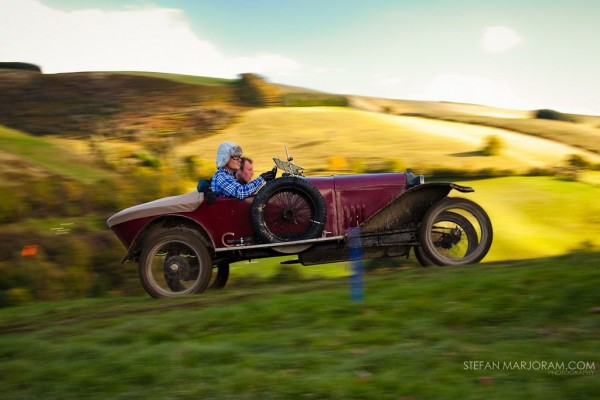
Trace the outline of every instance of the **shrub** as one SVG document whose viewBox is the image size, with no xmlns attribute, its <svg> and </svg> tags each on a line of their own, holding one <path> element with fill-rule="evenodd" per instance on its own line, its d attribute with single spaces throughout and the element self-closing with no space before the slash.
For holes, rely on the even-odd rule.
<svg viewBox="0 0 600 400">
<path fill-rule="evenodd" d="M 210 178 L 214 174 L 215 168 L 214 161 L 210 161 L 197 156 L 186 156 L 182 161 L 182 172 L 184 176 L 188 179 L 193 181 L 202 178 Z"/>
<path fill-rule="evenodd" d="M 16 287 L 7 290 L 5 294 L 6 299 L 5 301 L 5 305 L 9 305 L 14 306 L 26 304 L 32 301 L 32 297 L 29 289 L 21 287 Z"/>
<path fill-rule="evenodd" d="M 141 153 L 135 153 L 134 156 L 141 161 L 141 165 L 145 167 L 148 167 L 156 169 L 160 166 L 160 160 L 156 157 L 150 154 L 139 152 Z"/>
<path fill-rule="evenodd" d="M 546 168 L 536 167 L 535 168 L 531 168 L 526 174 L 526 176 L 551 176 L 555 174 L 555 171 L 550 168 Z"/>
<path fill-rule="evenodd" d="M 562 113 L 558 111 L 550 109 L 542 109 L 534 111 L 534 118 L 539 119 L 543 119 L 560 121 L 571 122 L 576 122 L 576 119 L 570 115 Z"/>
<path fill-rule="evenodd" d="M 486 156 L 494 156 L 499 155 L 501 151 L 505 146 L 504 141 L 499 137 L 495 135 L 491 135 L 486 137 L 484 145 L 482 149 L 482 154 Z"/>
<path fill-rule="evenodd" d="M 0 198 L 0 224 L 14 222 L 18 221 L 24 217 L 27 213 L 28 208 L 22 191 L 18 190 L 3 190 L 2 196 Z"/>
<path fill-rule="evenodd" d="M 348 107 L 348 99 L 344 96 L 319 93 L 289 93 L 282 96 L 282 105 L 289 107 L 311 107 L 318 106 L 341 107 Z"/>
<path fill-rule="evenodd" d="M 251 106 L 271 106 L 280 104 L 280 94 L 278 89 L 273 85 L 266 82 L 265 79 L 258 75 L 249 73 L 240 74 L 240 78 L 237 84 L 237 95 L 241 104 Z"/>
<path fill-rule="evenodd" d="M 590 162 L 586 160 L 583 156 L 576 154 L 571 154 L 567 159 L 567 165 L 572 169 L 577 170 L 586 169 L 590 167 Z"/>
<path fill-rule="evenodd" d="M 28 63 L 20 62 L 0 62 L 0 69 L 26 70 L 29 71 L 42 72 L 40 67 L 36 65 Z"/>
</svg>

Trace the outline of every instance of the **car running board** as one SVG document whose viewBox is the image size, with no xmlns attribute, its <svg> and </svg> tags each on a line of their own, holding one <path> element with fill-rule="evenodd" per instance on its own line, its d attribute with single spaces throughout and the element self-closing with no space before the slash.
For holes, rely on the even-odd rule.
<svg viewBox="0 0 600 400">
<path fill-rule="evenodd" d="M 232 245 L 228 247 L 224 247 L 215 249 L 215 252 L 221 252 L 241 250 L 245 250 L 267 248 L 279 247 L 288 246 L 292 246 L 317 243 L 319 242 L 336 241 L 341 241 L 345 239 L 345 236 L 333 236 L 331 237 L 324 237 L 304 240 L 284 242 L 274 243 L 270 243 L 251 245 L 240 244 L 236 245 Z"/>
</svg>

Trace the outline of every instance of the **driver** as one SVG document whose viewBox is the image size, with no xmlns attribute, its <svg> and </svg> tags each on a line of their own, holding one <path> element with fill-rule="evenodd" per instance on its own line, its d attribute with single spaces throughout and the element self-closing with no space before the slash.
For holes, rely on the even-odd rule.
<svg viewBox="0 0 600 400">
<path fill-rule="evenodd" d="M 218 147 L 216 159 L 217 171 L 214 175 L 211 181 L 211 190 L 218 196 L 228 196 L 243 199 L 255 192 L 265 183 L 275 178 L 276 173 L 276 169 L 271 170 L 263 173 L 256 179 L 244 184 L 239 183 L 236 179 L 236 173 L 240 168 L 241 163 L 242 149 L 237 145 L 231 142 L 223 142 Z"/>
<path fill-rule="evenodd" d="M 254 172 L 253 169 L 253 160 L 248 157 L 242 156 L 240 162 L 240 167 L 236 174 L 236 180 L 240 183 L 245 184 L 251 181 Z"/>
</svg>

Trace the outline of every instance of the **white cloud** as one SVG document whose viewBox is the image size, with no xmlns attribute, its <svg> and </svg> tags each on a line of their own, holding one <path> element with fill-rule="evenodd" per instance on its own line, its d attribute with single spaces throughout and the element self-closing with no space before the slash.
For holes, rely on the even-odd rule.
<svg viewBox="0 0 600 400">
<path fill-rule="evenodd" d="M 407 78 L 402 76 L 398 76 L 385 74 L 377 74 L 373 76 L 375 86 L 382 86 L 384 87 L 401 85 L 407 82 Z"/>
<path fill-rule="evenodd" d="M 483 50 L 487 52 L 498 53 L 505 52 L 513 48 L 524 41 L 513 29 L 502 26 L 493 26 L 491 27 L 487 27 L 482 35 L 481 42 Z"/>
<path fill-rule="evenodd" d="M 456 74 L 447 74 L 435 77 L 431 82 L 423 93 L 415 97 L 422 100 L 445 101 L 461 102 L 517 109 L 527 109 L 531 107 L 528 102 L 514 94 L 511 88 L 507 83 L 497 81 L 487 77 Z"/>
<path fill-rule="evenodd" d="M 39 64 L 46 73 L 85 71 L 103 71 L 126 70 L 153 71 L 231 78 L 242 72 L 253 72 L 270 76 L 281 76 L 302 70 L 302 64 L 285 56 L 273 54 L 243 55 L 225 55 L 209 41 L 199 38 L 191 29 L 182 10 L 155 7 L 133 8 L 122 11 L 104 11 L 95 9 L 67 12 L 52 9 L 37 0 L 0 0 L 0 59 L 4 61 L 24 61 Z"/>
</svg>

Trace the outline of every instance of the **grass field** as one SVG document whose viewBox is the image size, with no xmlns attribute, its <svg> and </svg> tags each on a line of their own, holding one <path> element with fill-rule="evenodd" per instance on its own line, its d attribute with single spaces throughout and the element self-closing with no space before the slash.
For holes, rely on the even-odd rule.
<svg viewBox="0 0 600 400">
<path fill-rule="evenodd" d="M 164 73 L 146 72 L 126 71 L 121 72 L 116 72 L 114 73 L 122 74 L 157 78 L 169 80 L 180 83 L 190 84 L 194 85 L 223 86 L 223 85 L 228 86 L 233 85 L 236 81 L 232 79 L 217 78 L 198 76 Z"/>
<path fill-rule="evenodd" d="M 578 182 L 567 181 L 551 177 L 507 177 L 494 179 L 460 182 L 475 188 L 475 192 L 470 194 L 453 194 L 471 199 L 481 204 L 489 214 L 494 228 L 494 242 L 486 261 L 504 260 L 543 257 L 558 255 L 577 249 L 592 247 L 600 248 L 600 202 L 600 187 Z"/>
<path fill-rule="evenodd" d="M 0 160 L 4 159 L 7 163 L 2 166 L 0 170 L 9 175 L 23 173 L 28 177 L 44 177 L 50 174 L 57 175 L 87 183 L 91 183 L 112 175 L 109 171 L 91 165 L 88 158 L 78 156 L 73 152 L 42 138 L 26 134 L 19 131 L 0 126 Z M 10 184 L 10 179 L 3 179 L 2 183 Z"/>
<path fill-rule="evenodd" d="M 296 399 L 300 398 L 377 399 L 577 399 L 599 398 L 598 363 L 600 260 L 600 179 L 597 171 L 585 171 L 579 183 L 550 177 L 518 176 L 458 182 L 475 187 L 474 194 L 451 194 L 475 200 L 489 213 L 494 227 L 494 243 L 483 264 L 454 268 L 420 268 L 410 259 L 388 259 L 383 267 L 365 275 L 364 301 L 350 301 L 347 263 L 281 269 L 279 258 L 233 264 L 227 289 L 184 299 L 153 300 L 145 296 L 46 302 L 0 309 L 0 398 L 5 399 L 149 399 Z M 413 169 L 419 174 L 437 169 L 526 171 L 557 166 L 576 153 L 593 163 L 600 163 L 599 155 L 577 149 L 582 147 L 597 151 L 599 118 L 587 117 L 579 124 L 530 121 L 527 112 L 467 104 L 401 101 L 352 97 L 351 108 L 269 108 L 247 111 L 227 128 L 190 143 L 185 139 L 168 143 L 175 151 L 166 157 L 170 176 L 148 167 L 147 175 L 154 179 L 181 179 L 182 164 L 189 155 L 202 159 L 200 165 L 213 166 L 215 150 L 221 141 L 236 141 L 254 161 L 257 174 L 272 167 L 271 156 L 285 157 L 285 145 L 308 175 Z M 0 185 L 5 191 L 32 178 L 74 179 L 89 184 L 117 173 L 94 166 L 90 141 L 33 136 L 0 126 Z M 150 125 L 163 122 L 154 113 L 178 99 L 182 104 L 203 94 L 227 101 L 233 80 L 154 73 L 130 73 L 200 86 L 142 98 L 140 109 Z M 25 238 L 32 230 L 52 234 L 54 227 L 73 223 L 72 236 L 105 229 L 105 216 L 83 215 L 75 217 L 28 220 L 0 227 L 3 232 Z M 130 160 L 132 154 L 161 153 L 148 137 L 120 137 L 118 131 L 112 141 L 95 138 L 104 157 Z M 483 156 L 481 150 L 488 136 L 498 136 L 507 144 L 499 156 Z M 482 125 L 496 124 L 500 118 L 504 128 L 533 129 L 531 136 Z M 466 123 L 402 116 L 407 113 L 457 119 Z M 180 111 L 165 110 L 171 124 Z M 89 84 L 81 73 L 74 86 Z M 31 268 L 46 267 L 29 258 Z M 281 87 L 283 92 L 298 92 L 297 88 Z M 127 172 L 128 163 L 114 165 Z M 123 254 L 114 254 L 115 265 Z M 6 261 L 3 268 L 16 268 Z"/>
<path fill-rule="evenodd" d="M 474 104 L 446 102 L 407 100 L 395 99 L 377 98 L 365 96 L 349 96 L 350 104 L 355 108 L 368 111 L 389 113 L 398 115 L 407 114 L 435 115 L 439 117 L 443 117 L 461 115 L 496 117 L 514 119 L 520 119 L 529 118 L 531 111 L 500 108 Z"/>
<path fill-rule="evenodd" d="M 503 399 L 592 398 L 600 396 L 597 373 L 600 293 L 599 253 L 574 253 L 563 257 L 455 268 L 435 268 L 386 271 L 366 276 L 364 301 L 350 302 L 347 279 L 326 279 L 285 284 L 257 284 L 252 287 L 236 286 L 185 299 L 155 301 L 148 298 L 119 298 L 39 304 L 0 310 L 0 391 L 3 399 L 40 398 L 140 399 L 155 398 L 190 399 L 259 399 L 335 398 L 344 399 Z"/>
<path fill-rule="evenodd" d="M 536 168 L 550 168 L 563 163 L 570 154 L 580 154 L 591 162 L 600 163 L 600 156 L 554 141 L 495 128 L 420 118 L 396 116 L 342 108 L 313 107 L 309 108 L 278 108 L 260 109 L 247 112 L 240 122 L 217 134 L 188 143 L 177 150 L 180 157 L 193 155 L 212 161 L 218 143 L 228 140 L 239 143 L 247 154 L 254 158 L 258 170 L 270 168 L 272 156 L 285 156 L 284 145 L 288 147 L 296 162 L 309 171 L 325 172 L 331 170 L 328 160 L 332 157 L 344 158 L 348 165 L 342 165 L 341 172 L 348 171 L 352 160 L 359 158 L 367 170 L 388 169 L 403 165 L 416 169 L 452 168 L 466 170 L 490 169 L 523 172 Z M 484 156 L 481 151 L 488 136 L 499 136 L 507 147 L 497 156 Z"/>
<path fill-rule="evenodd" d="M 427 174 L 427 168 L 441 167 L 460 169 L 503 168 L 522 171 L 534 166 L 554 165 L 577 150 L 562 144 L 526 135 L 477 126 L 409 117 L 403 117 L 339 108 L 310 108 L 272 108 L 250 111 L 236 124 L 222 132 L 178 147 L 176 160 L 192 155 L 203 158 L 206 165 L 212 165 L 216 146 L 222 141 L 231 140 L 241 144 L 246 154 L 254 158 L 257 173 L 272 167 L 271 156 L 285 156 L 284 145 L 288 146 L 297 163 L 305 167 L 308 175 L 336 173 L 330 170 L 330 155 L 349 160 L 360 158 L 370 168 L 413 167 L 416 173 L 426 173 L 426 181 L 432 180 Z M 590 172 L 581 177 L 586 183 L 571 182 L 548 177 L 511 177 L 462 183 L 473 186 L 477 192 L 465 196 L 479 202 L 490 214 L 495 230 L 495 240 L 486 261 L 532 258 L 559 255 L 577 248 L 600 246 L 598 223 L 600 191 L 597 174 Z M 1 157 L 5 160 L 0 171 L 24 171 L 28 174 L 57 174 L 91 183 L 111 173 L 81 162 L 90 159 L 89 144 L 73 139 L 44 139 L 2 127 L 0 131 Z M 508 146 L 500 156 L 483 157 L 476 150 L 490 130 L 504 138 Z M 125 145 L 142 152 L 144 144 L 136 142 L 128 143 L 114 140 L 101 143 L 106 153 L 114 150 L 116 158 Z M 345 168 L 341 173 L 350 172 L 351 162 Z M 190 182 L 190 191 L 195 187 L 195 182 Z"/>
</svg>

